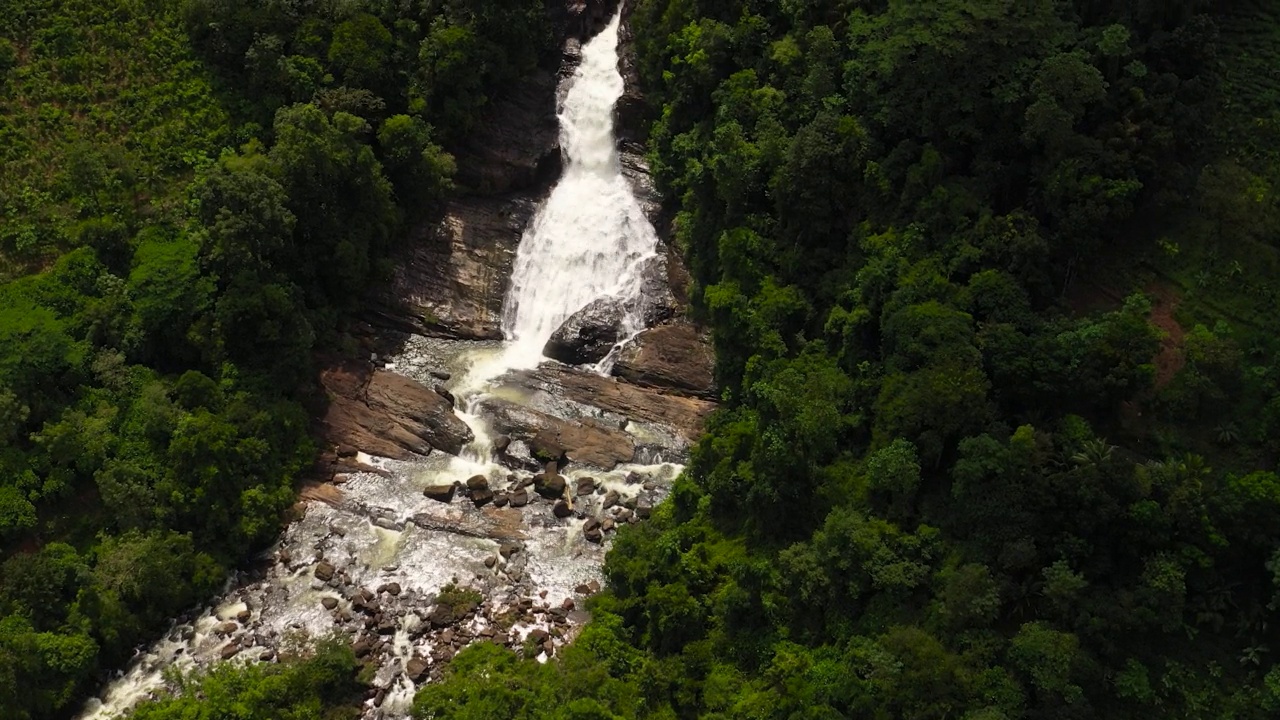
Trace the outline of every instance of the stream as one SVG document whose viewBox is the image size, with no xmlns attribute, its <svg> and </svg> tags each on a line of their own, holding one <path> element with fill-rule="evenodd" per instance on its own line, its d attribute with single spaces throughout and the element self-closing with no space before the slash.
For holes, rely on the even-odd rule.
<svg viewBox="0 0 1280 720">
<path fill-rule="evenodd" d="M 611 113 L 624 88 L 618 65 L 619 16 L 582 48 L 581 63 L 561 89 L 560 130 L 565 170 L 523 234 L 504 305 L 502 342 L 469 342 L 412 337 L 398 357 L 379 359 L 387 369 L 429 383 L 441 381 L 455 399 L 455 411 L 475 437 L 456 457 L 440 451 L 408 462 L 360 455 L 359 460 L 376 471 L 356 473 L 304 493 L 300 515 L 254 568 L 231 577 L 220 601 L 175 622 L 162 640 L 143 650 L 81 711 L 80 720 L 113 719 L 166 686 L 166 671 L 186 671 L 222 662 L 272 662 L 306 640 L 336 633 L 347 637 L 358 655 L 378 667 L 363 716 L 372 720 L 407 717 L 416 686 L 432 680 L 458 649 L 481 638 L 533 651 L 544 662 L 589 619 L 581 607 L 585 596 L 599 590 L 604 556 L 615 526 L 643 519 L 679 473 L 688 443 L 674 427 L 636 421 L 568 398 L 546 382 L 528 380 L 542 363 L 545 343 L 565 319 L 594 300 L 613 297 L 627 307 L 623 336 L 641 331 L 641 266 L 657 253 L 658 239 L 622 172 Z M 570 467 L 540 466 L 528 448 L 492 431 L 497 407 L 507 414 L 538 413 L 564 423 L 589 422 L 625 431 L 637 449 L 633 461 L 606 468 L 575 462 Z M 437 601 L 437 594 L 450 583 L 479 592 L 479 605 L 457 613 Z M 610 357 L 598 365 L 575 372 L 607 373 Z M 493 502 L 478 501 L 480 492 L 492 492 Z"/>
</svg>

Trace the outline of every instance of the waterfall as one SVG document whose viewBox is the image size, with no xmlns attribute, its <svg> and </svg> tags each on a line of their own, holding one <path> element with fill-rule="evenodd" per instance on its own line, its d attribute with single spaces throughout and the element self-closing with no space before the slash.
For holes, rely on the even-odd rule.
<svg viewBox="0 0 1280 720">
<path fill-rule="evenodd" d="M 634 308 L 640 288 L 640 263 L 656 253 L 657 237 L 623 173 L 613 128 L 613 107 L 624 92 L 624 81 L 618 69 L 619 12 L 583 49 L 581 62 L 572 78 L 560 112 L 561 142 L 566 159 L 563 175 L 533 219 L 520 244 L 504 308 L 503 331 L 509 346 L 503 354 L 508 367 L 534 367 L 542 358 L 542 347 L 565 319 L 595 299 L 613 295 Z M 636 318 L 628 318 L 626 326 L 637 325 Z"/>
<path fill-rule="evenodd" d="M 416 686 L 399 672 L 412 657 L 431 650 L 411 633 L 422 625 L 429 596 L 454 578 L 486 578 L 490 602 L 512 602 L 519 596 L 571 598 L 583 581 L 599 577 L 606 546 L 582 540 L 583 519 L 551 517 L 549 502 L 530 507 L 519 528 L 523 549 L 513 562 L 496 560 L 500 544 L 495 538 L 438 531 L 488 517 L 464 501 L 447 504 L 423 498 L 425 486 L 463 482 L 479 474 L 501 484 L 513 478 L 512 469 L 497 462 L 482 400 L 496 389 L 507 370 L 535 367 L 543 358 L 542 347 L 565 319 L 598 297 L 617 297 L 629 310 L 620 330 L 627 337 L 643 329 L 638 311 L 643 263 L 656 254 L 657 237 L 621 169 L 611 113 L 625 86 L 618 68 L 619 13 L 583 48 L 581 63 L 569 80 L 559 114 L 561 142 L 566 161 L 563 175 L 539 209 L 522 237 L 504 306 L 502 346 L 461 351 L 450 389 L 457 399 L 455 412 L 473 431 L 474 439 L 458 457 L 436 452 L 418 461 L 394 461 L 359 456 L 386 475 L 354 474 L 342 487 L 340 504 L 310 503 L 305 514 L 286 528 L 278 546 L 295 560 L 280 560 L 260 578 L 228 592 L 219 606 L 206 609 L 195 621 L 178 624 L 84 708 L 80 720 L 115 718 L 163 685 L 165 668 L 192 669 L 236 657 L 235 663 L 267 660 L 275 654 L 256 643 L 268 637 L 268 645 L 296 633 L 318 637 L 336 629 L 356 637 L 359 627 L 337 621 L 330 609 L 351 610 L 350 590 L 396 583 L 399 607 L 388 660 L 380 664 L 374 682 L 387 692 L 380 709 L 366 702 L 364 718 L 405 718 Z M 606 471 L 587 468 L 565 471 L 570 480 L 589 476 L 617 497 L 658 499 L 651 484 L 666 487 L 682 468 L 645 450 L 634 461 Z M 230 641 L 219 628 L 238 616 L 254 646 L 224 654 Z M 323 556 L 349 574 L 347 587 L 321 581 L 311 569 Z M 575 498 L 581 505 L 601 501 Z"/>
</svg>

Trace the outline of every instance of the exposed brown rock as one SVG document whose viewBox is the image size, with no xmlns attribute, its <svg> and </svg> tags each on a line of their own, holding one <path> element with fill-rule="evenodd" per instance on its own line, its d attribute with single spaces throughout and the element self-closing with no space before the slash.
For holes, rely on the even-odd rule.
<svg viewBox="0 0 1280 720">
<path fill-rule="evenodd" d="M 588 418 L 572 422 L 495 397 L 485 398 L 484 404 L 492 416 L 491 425 L 500 432 L 526 441 L 536 456 L 553 459 L 563 455 L 573 462 L 595 466 L 608 470 L 623 462 L 628 462 L 634 457 L 635 447 L 631 436 L 598 420 Z"/>
<path fill-rule="evenodd" d="M 708 338 L 689 324 L 682 322 L 649 329 L 641 333 L 622 352 L 613 370 L 614 374 L 637 385 L 657 388 L 677 394 L 708 398 L 714 398 L 716 391 L 714 380 L 714 352 Z"/>
<path fill-rule="evenodd" d="M 365 366 L 351 361 L 332 366 L 321 373 L 321 381 L 329 397 L 329 406 L 322 422 L 324 438 L 332 444 L 358 447 L 368 454 L 399 459 L 428 454 L 434 448 L 456 455 L 472 437 L 470 429 L 455 415 L 449 402 L 439 394 L 410 378 L 383 370 L 370 370 Z"/>
<path fill-rule="evenodd" d="M 662 394 L 656 389 L 642 387 L 572 368 L 548 363 L 531 372 L 516 375 L 515 381 L 522 385 L 565 397 L 570 400 L 589 405 L 639 421 L 664 424 L 679 430 L 691 441 L 701 436 L 706 417 L 717 407 L 714 403 L 702 399 Z"/>
</svg>

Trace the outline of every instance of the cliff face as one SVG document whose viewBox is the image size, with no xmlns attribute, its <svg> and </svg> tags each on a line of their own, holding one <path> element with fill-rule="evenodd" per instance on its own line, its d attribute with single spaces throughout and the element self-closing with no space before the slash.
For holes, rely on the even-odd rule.
<svg viewBox="0 0 1280 720">
<path fill-rule="evenodd" d="M 502 307 L 518 243 L 538 204 L 558 178 L 562 163 L 557 114 L 557 90 L 563 77 L 572 73 L 577 64 L 581 43 L 607 24 L 615 4 L 598 0 L 551 0 L 547 12 L 560 35 L 562 56 L 558 71 L 541 69 L 496 100 L 465 143 L 453 149 L 459 170 L 454 181 L 465 190 L 447 205 L 443 215 L 410 231 L 390 282 L 375 290 L 368 319 L 376 325 L 410 333 L 465 339 L 500 339 Z"/>
</svg>

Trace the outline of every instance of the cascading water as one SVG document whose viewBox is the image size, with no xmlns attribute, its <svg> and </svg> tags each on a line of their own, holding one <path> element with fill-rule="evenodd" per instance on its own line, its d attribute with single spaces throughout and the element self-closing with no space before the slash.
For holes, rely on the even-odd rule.
<svg viewBox="0 0 1280 720">
<path fill-rule="evenodd" d="M 614 134 L 612 109 L 625 90 L 618 66 L 619 13 L 615 15 L 607 27 L 585 47 L 560 112 L 561 141 L 566 157 L 565 172 L 523 235 L 504 309 L 503 330 L 508 343 L 502 361 L 510 367 L 532 367 L 542 359 L 542 347 L 564 320 L 591 301 L 613 295 L 633 309 L 639 292 L 642 262 L 656 253 L 657 237 L 622 171 Z M 637 324 L 632 316 L 623 325 Z"/>
<path fill-rule="evenodd" d="M 414 658 L 438 652 L 439 637 L 421 633 L 432 594 L 455 578 L 476 582 L 495 609 L 518 607 L 522 597 L 570 598 L 581 584 L 599 576 L 604 547 L 583 541 L 583 517 L 554 518 L 546 507 L 521 512 L 517 535 L 524 550 L 510 558 L 498 552 L 512 530 L 464 502 L 441 503 L 423 498 L 423 488 L 483 476 L 501 485 L 515 476 L 495 459 L 483 401 L 501 390 L 502 377 L 510 371 L 538 366 L 545 343 L 568 316 L 599 297 L 615 297 L 629 309 L 620 332 L 629 337 L 643 328 L 639 313 L 642 263 L 656 253 L 657 237 L 622 172 L 613 132 L 612 109 L 625 87 L 617 66 L 619 19 L 618 14 L 582 51 L 581 63 L 568 83 L 560 115 L 565 171 L 523 235 L 504 306 L 502 346 L 454 353 L 448 363 L 458 373 L 450 384 L 458 416 L 472 428 L 475 439 L 456 457 L 437 452 L 418 462 L 394 462 L 361 456 L 391 477 L 360 473 L 342 486 L 338 500 L 308 503 L 304 516 L 286 529 L 274 553 L 277 560 L 259 579 L 239 586 L 193 621 L 175 624 L 166 638 L 139 654 L 137 661 L 79 716 L 83 720 L 115 718 L 163 684 L 162 671 L 167 667 L 190 668 L 228 660 L 270 660 L 280 639 L 299 633 L 316 637 L 333 631 L 368 638 L 359 621 L 359 589 L 397 586 L 395 597 L 377 594 L 395 615 L 378 656 L 378 699 L 366 704 L 365 718 L 405 717 L 416 685 L 405 673 Z M 656 499 L 681 466 L 649 460 L 639 449 L 633 462 L 608 471 L 577 469 L 564 473 L 572 481 L 590 476 L 600 489 L 598 498 L 568 498 L 570 504 L 603 515 L 600 497 Z M 326 581 L 315 570 L 322 559 L 337 567 L 345 583 Z M 495 629 L 487 612 L 466 630 L 480 636 Z M 503 631 L 528 635 L 533 625 L 521 622 Z"/>
</svg>

